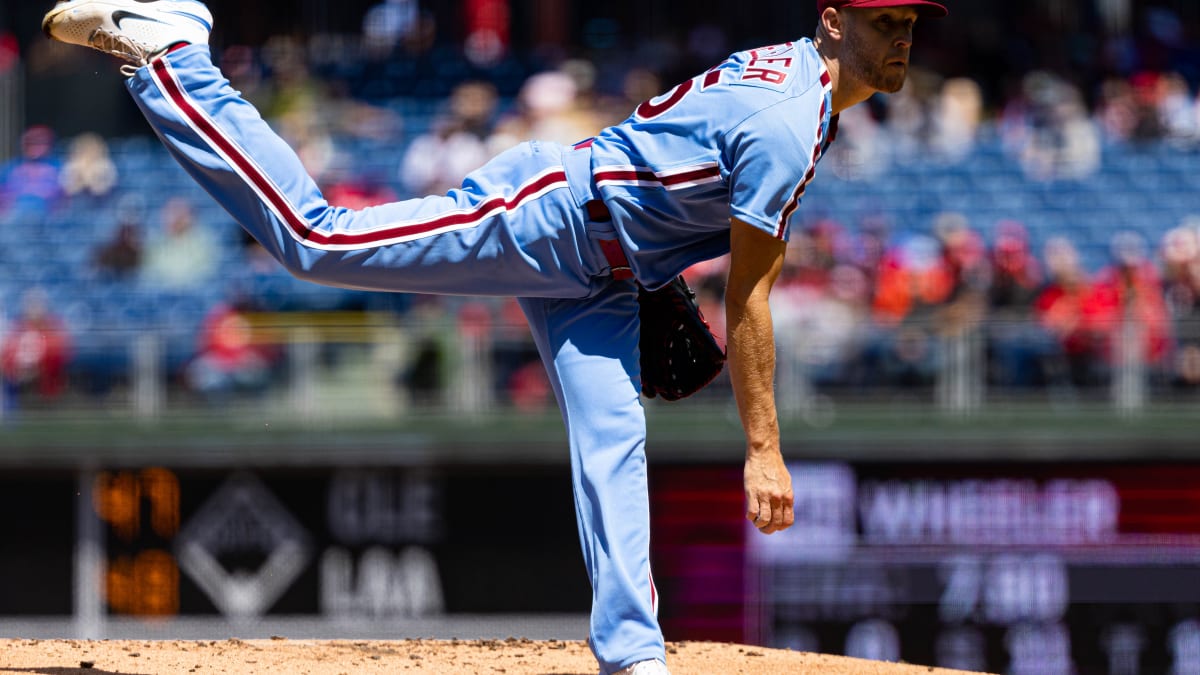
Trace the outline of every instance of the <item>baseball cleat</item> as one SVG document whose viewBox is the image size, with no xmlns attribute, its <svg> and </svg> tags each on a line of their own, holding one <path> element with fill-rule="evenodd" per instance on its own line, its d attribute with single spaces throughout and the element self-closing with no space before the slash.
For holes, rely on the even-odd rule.
<svg viewBox="0 0 1200 675">
<path fill-rule="evenodd" d="M 659 660 L 652 659 L 638 662 L 628 667 L 614 673 L 614 675 L 670 675 L 665 663 Z"/>
<path fill-rule="evenodd" d="M 193 0 L 61 0 L 45 17 L 41 26 L 48 37 L 61 42 L 88 47 L 143 65 L 160 52 L 180 43 L 207 44 L 213 21 L 211 14 L 203 3 Z"/>
</svg>

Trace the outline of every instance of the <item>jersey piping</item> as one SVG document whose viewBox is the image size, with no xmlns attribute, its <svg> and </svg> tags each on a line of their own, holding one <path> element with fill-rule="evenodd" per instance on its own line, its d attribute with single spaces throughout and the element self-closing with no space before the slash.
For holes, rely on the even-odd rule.
<svg viewBox="0 0 1200 675">
<path fill-rule="evenodd" d="M 561 167 L 550 168 L 532 177 L 516 189 L 512 197 L 497 195 L 489 197 L 471 208 L 448 211 L 429 218 L 391 223 L 373 229 L 353 232 L 324 232 L 314 228 L 269 176 L 187 93 L 166 59 L 158 59 L 152 65 L 151 71 L 154 81 L 166 99 L 191 129 L 223 159 L 255 193 L 264 205 L 286 226 L 286 231 L 298 242 L 307 247 L 328 251 L 370 249 L 449 232 L 473 228 L 501 212 L 511 212 L 551 191 L 568 187 L 565 169 Z"/>
</svg>

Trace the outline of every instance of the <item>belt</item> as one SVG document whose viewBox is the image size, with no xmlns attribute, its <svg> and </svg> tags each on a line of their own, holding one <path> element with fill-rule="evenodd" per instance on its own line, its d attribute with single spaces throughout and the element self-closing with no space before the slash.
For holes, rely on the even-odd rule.
<svg viewBox="0 0 1200 675">
<path fill-rule="evenodd" d="M 612 221 L 612 215 L 604 201 L 599 198 L 592 180 L 590 157 L 590 149 L 595 139 L 588 138 L 573 145 L 574 151 L 589 150 L 587 153 L 571 152 L 569 162 L 578 161 L 582 163 L 575 172 L 580 183 L 586 182 L 593 198 L 583 203 L 589 221 L 597 223 L 608 223 Z M 633 279 L 634 275 L 619 241 L 615 239 L 597 239 L 598 243 L 609 265 L 612 277 L 617 280 Z M 575 164 L 567 164 L 568 176 L 572 174 L 571 168 Z"/>
<path fill-rule="evenodd" d="M 597 241 L 610 266 L 612 277 L 616 280 L 626 280 L 635 278 L 624 251 L 617 239 L 602 239 Z M 585 206 L 589 219 L 595 222 L 610 222 L 612 218 L 611 214 L 605 203 L 599 198 L 586 202 Z"/>
</svg>

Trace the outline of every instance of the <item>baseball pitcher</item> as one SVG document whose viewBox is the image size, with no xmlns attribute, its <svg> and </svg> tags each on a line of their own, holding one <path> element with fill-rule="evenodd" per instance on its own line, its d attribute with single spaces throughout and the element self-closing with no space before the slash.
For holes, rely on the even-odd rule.
<svg viewBox="0 0 1200 675">
<path fill-rule="evenodd" d="M 716 350 L 676 278 L 693 263 L 730 253 L 726 298 L 727 346 L 731 380 L 746 438 L 744 481 L 747 517 L 764 534 L 786 529 L 793 523 L 791 480 L 781 454 L 774 395 L 775 350 L 768 296 L 781 268 L 790 229 L 823 153 L 835 138 L 838 114 L 878 92 L 897 92 L 905 82 L 914 27 L 919 17 L 946 15 L 943 5 L 927 0 L 816 0 L 820 19 L 815 37 L 740 52 L 638 107 L 628 119 L 572 147 L 530 140 L 502 153 L 447 193 L 357 211 L 330 207 L 293 152 L 215 68 L 207 42 L 214 22 L 206 6 L 195 0 L 70 0 L 57 3 L 42 24 L 47 36 L 124 58 L 128 89 L 173 157 L 293 275 L 319 284 L 385 291 L 518 297 L 550 377 L 568 433 L 578 531 L 593 594 L 589 641 L 603 675 L 668 673 L 651 567 L 643 392 L 677 399 L 709 381 L 725 355 Z M 676 299 L 658 305 L 685 318 L 645 323 L 656 335 L 641 336 L 639 293 L 676 293 Z"/>
</svg>

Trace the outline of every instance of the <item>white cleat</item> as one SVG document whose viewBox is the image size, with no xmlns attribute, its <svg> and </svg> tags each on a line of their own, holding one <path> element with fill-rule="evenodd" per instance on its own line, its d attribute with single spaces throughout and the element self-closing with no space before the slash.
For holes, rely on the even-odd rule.
<svg viewBox="0 0 1200 675">
<path fill-rule="evenodd" d="M 638 662 L 621 670 L 613 674 L 615 675 L 670 675 L 665 663 L 659 660 L 652 659 Z"/>
<path fill-rule="evenodd" d="M 207 44 L 213 23 L 211 13 L 203 3 L 193 0 L 61 0 L 44 18 L 42 26 L 47 36 L 60 42 L 89 47 L 124 59 L 138 65 L 144 65 L 154 56 L 179 43 Z"/>
</svg>

